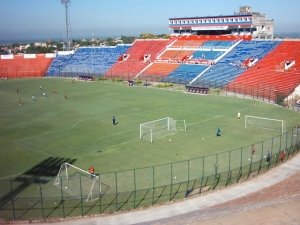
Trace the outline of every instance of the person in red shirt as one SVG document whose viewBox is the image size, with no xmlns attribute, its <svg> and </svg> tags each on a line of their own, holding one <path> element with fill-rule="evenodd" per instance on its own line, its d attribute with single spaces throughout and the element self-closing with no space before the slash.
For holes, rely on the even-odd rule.
<svg viewBox="0 0 300 225">
<path fill-rule="evenodd" d="M 284 159 L 285 155 L 284 151 L 282 151 L 280 155 L 280 163 L 282 163 Z"/>
<path fill-rule="evenodd" d="M 89 168 L 89 172 L 91 175 L 91 180 L 94 176 L 94 167 L 93 166 Z"/>
</svg>

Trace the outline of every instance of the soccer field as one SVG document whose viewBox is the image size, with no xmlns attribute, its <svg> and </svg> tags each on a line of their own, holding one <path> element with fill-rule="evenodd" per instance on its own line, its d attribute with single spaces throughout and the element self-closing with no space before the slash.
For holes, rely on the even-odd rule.
<svg viewBox="0 0 300 225">
<path fill-rule="evenodd" d="M 253 100 L 232 98 L 213 95 L 198 95 L 145 87 L 131 87 L 107 83 L 95 82 L 81 82 L 73 83 L 68 79 L 46 79 L 20 79 L 1 81 L 0 85 L 1 135 L 0 147 L 1 151 L 0 177 L 5 178 L 18 175 L 23 173 L 42 161 L 50 157 L 56 157 L 69 160 L 74 165 L 85 170 L 93 165 L 97 173 L 104 173 L 151 166 L 186 160 L 227 151 L 253 144 L 280 134 L 279 132 L 253 128 L 245 129 L 244 120 L 244 115 L 251 115 L 285 120 L 287 131 L 298 123 L 300 115 L 284 108 Z M 152 142 L 139 138 L 139 124 L 171 116 L 174 120 L 185 120 L 187 125 L 187 132 L 182 131 L 156 139 Z M 221 128 L 222 138 L 216 138 L 215 132 L 217 128 Z M 116 117 L 118 124 L 112 126 L 112 116 Z M 22 100 L 22 105 L 17 104 L 19 96 Z M 237 119 L 237 112 L 241 112 L 241 119 Z M 43 98 L 42 94 L 45 90 L 47 98 Z M 30 98 L 35 95 L 35 102 Z M 68 99 L 63 99 L 66 93 Z M 56 93 L 51 92 L 56 88 Z"/>
<path fill-rule="evenodd" d="M 199 193 L 202 187 L 213 189 L 217 186 L 225 186 L 238 181 L 252 172 L 260 173 L 269 168 L 265 163 L 264 157 L 269 149 L 274 156 L 271 160 L 273 167 L 278 161 L 276 154 L 286 149 L 288 154 L 293 154 L 299 141 L 298 133 L 290 132 L 282 135 L 279 131 L 269 130 L 252 127 L 245 129 L 245 115 L 284 120 L 287 130 L 291 130 L 299 121 L 300 115 L 285 108 L 249 99 L 243 99 L 214 95 L 201 95 L 148 87 L 132 87 L 122 84 L 103 83 L 102 81 L 72 83 L 70 79 L 59 78 L 43 78 L 41 79 L 23 79 L 5 80 L 0 82 L 0 107 L 1 113 L 0 124 L 0 172 L 0 218 L 6 218 L 10 220 L 39 218 L 62 217 L 114 212 L 157 204 L 184 197 L 192 191 Z M 140 124 L 167 117 L 180 121 L 186 120 L 187 131 L 181 128 L 169 135 L 155 138 L 153 143 L 140 137 Z M 95 169 L 96 180 L 86 172 L 92 165 Z M 256 158 L 251 155 L 251 144 L 256 146 Z M 221 129 L 221 137 L 216 137 L 216 128 Z M 112 116 L 116 117 L 117 125 L 112 124 Z M 65 162 L 74 166 L 60 167 Z M 56 177 L 61 167 L 61 177 Z M 242 118 L 236 118 L 239 111 Z M 46 98 L 42 98 L 45 91 Z M 19 99 L 23 102 L 20 106 Z"/>
</svg>

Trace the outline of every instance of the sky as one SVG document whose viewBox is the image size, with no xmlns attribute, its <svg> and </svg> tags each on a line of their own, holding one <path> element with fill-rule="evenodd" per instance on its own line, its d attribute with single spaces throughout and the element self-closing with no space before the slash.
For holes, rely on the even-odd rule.
<svg viewBox="0 0 300 225">
<path fill-rule="evenodd" d="M 72 39 L 90 38 L 92 37 L 99 38 L 127 36 L 138 36 L 142 33 L 163 34 L 172 34 L 168 27 L 168 22 L 169 18 L 182 17 L 205 16 L 230 15 L 239 10 L 239 6 L 251 6 L 253 12 L 259 12 L 267 15 L 267 19 L 274 19 L 275 25 L 275 34 L 294 32 L 300 35 L 300 18 L 299 14 L 300 4 L 300 0 L 289 0 L 285 1 L 277 0 L 218 0 L 212 1 L 190 0 L 85 0 L 70 0 L 69 15 Z M 1 0 L 0 27 L 0 42 L 10 41 L 31 40 L 43 40 L 52 39 L 62 40 L 65 36 L 65 7 L 61 4 L 61 0 Z"/>
</svg>

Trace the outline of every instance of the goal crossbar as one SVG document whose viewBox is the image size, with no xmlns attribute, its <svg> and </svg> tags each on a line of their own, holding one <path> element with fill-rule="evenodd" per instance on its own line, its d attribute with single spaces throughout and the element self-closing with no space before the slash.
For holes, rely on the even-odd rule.
<svg viewBox="0 0 300 225">
<path fill-rule="evenodd" d="M 89 202 L 87 201 L 95 200 L 99 198 L 99 193 L 101 193 L 101 186 L 100 177 L 94 174 L 92 174 L 84 170 L 72 165 L 68 163 L 62 163 L 59 170 L 58 174 L 54 182 L 55 186 L 62 189 L 62 190 L 67 191 L 70 195 L 75 196 L 75 197 L 80 195 L 82 196 L 86 196 L 86 201 Z M 97 182 L 99 182 L 99 185 L 96 185 L 99 188 L 95 188 L 95 184 Z M 81 178 L 76 175 L 78 172 L 80 177 L 81 175 Z M 81 193 L 78 191 L 81 190 Z"/>
<path fill-rule="evenodd" d="M 60 168 L 59 172 L 60 174 L 63 165 L 65 165 L 66 171 L 66 176 L 68 180 L 68 174 L 67 169 L 68 171 L 68 166 L 69 166 L 75 169 L 80 171 L 81 172 L 90 176 L 92 174 L 84 170 L 72 165 L 72 164 L 67 163 L 63 163 Z M 92 176 L 94 177 L 98 179 L 99 179 L 99 176 L 95 175 Z M 56 180 L 55 183 L 56 185 Z"/>
<path fill-rule="evenodd" d="M 286 132 L 285 121 L 283 120 L 268 118 L 253 116 L 246 115 L 245 118 L 245 129 L 248 127 L 255 127 L 263 129 L 274 130 L 281 131 L 281 133 L 282 133 Z M 263 121 L 268 121 L 265 123 L 263 123 Z M 281 125 L 275 125 L 279 123 Z M 255 121 L 259 121 L 258 123 Z"/>
<path fill-rule="evenodd" d="M 164 118 L 140 124 L 140 138 L 143 138 L 151 141 L 151 143 L 152 143 L 154 139 L 173 133 L 175 133 L 179 130 L 184 130 L 186 133 L 186 124 L 185 120 L 175 120 L 169 117 L 165 117 L 167 118 Z M 177 127 L 177 122 L 180 122 L 181 128 Z"/>
</svg>

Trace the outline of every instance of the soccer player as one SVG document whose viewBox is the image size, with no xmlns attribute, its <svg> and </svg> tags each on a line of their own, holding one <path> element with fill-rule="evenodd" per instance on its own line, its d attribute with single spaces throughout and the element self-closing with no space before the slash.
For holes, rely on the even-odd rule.
<svg viewBox="0 0 300 225">
<path fill-rule="evenodd" d="M 91 174 L 91 180 L 94 176 L 94 167 L 92 165 L 89 169 L 89 173 Z"/>
<path fill-rule="evenodd" d="M 241 113 L 240 115 L 240 111 L 239 113 L 238 111 L 237 118 L 240 119 Z"/>
<path fill-rule="evenodd" d="M 19 100 L 19 105 L 22 105 L 22 101 L 20 97 Z"/>
<path fill-rule="evenodd" d="M 17 87 L 16 91 L 18 95 L 19 92 L 19 89 Z"/>
<path fill-rule="evenodd" d="M 216 136 L 219 137 L 221 136 L 221 132 L 219 128 L 216 130 Z"/>
<path fill-rule="evenodd" d="M 54 89 L 53 88 L 53 93 L 56 94 L 56 90 Z"/>
<path fill-rule="evenodd" d="M 35 99 L 35 96 L 33 94 L 32 96 L 32 100 L 34 103 Z"/>
<path fill-rule="evenodd" d="M 44 91 L 43 94 L 43 98 L 46 98 L 46 95 Z"/>
<path fill-rule="evenodd" d="M 254 145 L 252 145 L 251 151 L 253 156 L 255 157 L 256 155 L 255 156 L 256 150 Z"/>
<path fill-rule="evenodd" d="M 65 92 L 64 97 L 64 99 L 67 99 L 67 96 Z"/>
<path fill-rule="evenodd" d="M 112 118 L 112 124 L 115 125 L 116 125 L 116 119 L 114 115 Z"/>
</svg>

